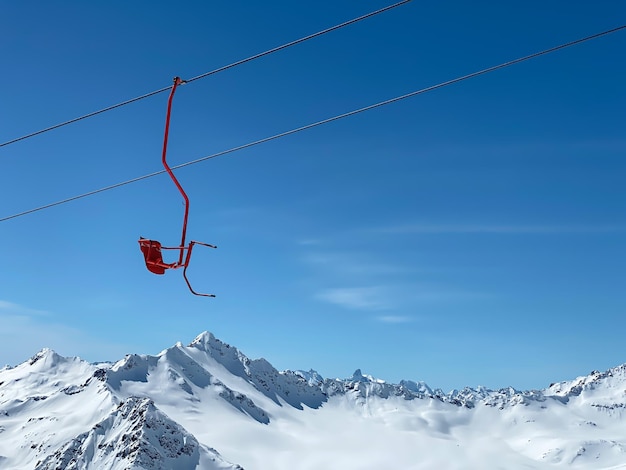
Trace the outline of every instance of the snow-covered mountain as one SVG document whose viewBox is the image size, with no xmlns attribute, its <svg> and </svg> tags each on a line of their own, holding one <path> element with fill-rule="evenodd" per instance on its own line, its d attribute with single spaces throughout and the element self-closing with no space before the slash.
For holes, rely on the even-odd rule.
<svg viewBox="0 0 626 470">
<path fill-rule="evenodd" d="M 264 359 L 253 360 L 205 331 L 186 347 L 179 343 L 155 355 L 129 355 L 115 363 L 90 364 L 77 358 L 65 358 L 46 348 L 19 366 L 0 369 L 0 469 L 258 469 L 463 469 L 626 468 L 626 365 L 553 385 L 543 390 L 519 391 L 512 388 L 497 390 L 467 388 L 446 393 L 422 382 L 404 381 L 394 385 L 357 372 L 347 379 L 325 379 L 314 371 L 278 371 Z"/>
</svg>

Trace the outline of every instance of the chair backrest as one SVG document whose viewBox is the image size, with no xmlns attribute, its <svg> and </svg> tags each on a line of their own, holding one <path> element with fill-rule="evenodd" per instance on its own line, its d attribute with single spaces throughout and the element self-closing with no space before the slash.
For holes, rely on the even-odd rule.
<svg viewBox="0 0 626 470">
<path fill-rule="evenodd" d="M 163 262 L 161 247 L 161 243 L 157 241 L 140 238 L 139 240 L 140 248 L 144 256 L 147 269 L 152 273 L 161 275 L 165 273 L 165 271 L 169 266 Z"/>
</svg>

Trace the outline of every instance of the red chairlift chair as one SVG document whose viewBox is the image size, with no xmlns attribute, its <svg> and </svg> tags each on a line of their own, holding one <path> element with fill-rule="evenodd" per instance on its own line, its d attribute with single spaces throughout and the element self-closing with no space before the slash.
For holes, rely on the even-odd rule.
<svg viewBox="0 0 626 470">
<path fill-rule="evenodd" d="M 175 77 L 169 97 L 166 118 L 162 156 L 162 162 L 165 169 L 184 198 L 185 208 L 182 231 L 182 235 L 180 245 L 176 247 L 165 247 L 159 242 L 155 240 L 151 240 L 140 237 L 139 244 L 144 257 L 147 269 L 152 273 L 160 275 L 164 274 L 167 269 L 174 269 L 183 268 L 183 276 L 191 292 L 195 295 L 209 297 L 215 297 L 215 294 L 205 294 L 194 291 L 187 277 L 186 271 L 189 265 L 194 245 L 200 245 L 212 248 L 216 248 L 216 246 L 201 242 L 191 241 L 185 246 L 186 236 L 186 232 L 189 209 L 189 199 L 182 187 L 173 173 L 166 160 L 166 155 L 171 109 L 174 94 L 178 85 L 185 82 L 178 77 Z M 179 254 L 178 260 L 171 263 L 167 263 L 163 261 L 162 250 L 178 250 Z"/>
</svg>

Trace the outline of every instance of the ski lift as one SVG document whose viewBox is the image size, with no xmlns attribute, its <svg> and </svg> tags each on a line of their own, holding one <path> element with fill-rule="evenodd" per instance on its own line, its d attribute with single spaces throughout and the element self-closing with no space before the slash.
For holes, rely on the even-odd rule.
<svg viewBox="0 0 626 470">
<path fill-rule="evenodd" d="M 178 85 L 185 83 L 181 78 L 175 76 L 169 97 L 166 118 L 162 156 L 162 162 L 165 169 L 180 192 L 184 199 L 185 207 L 182 231 L 182 235 L 180 245 L 176 247 L 166 247 L 156 240 L 151 240 L 140 237 L 138 241 L 145 260 L 146 266 L 149 271 L 155 274 L 162 275 L 168 269 L 176 269 L 183 268 L 183 276 L 191 292 L 195 295 L 209 297 L 215 297 L 214 294 L 197 293 L 192 287 L 187 277 L 186 271 L 189 265 L 193 248 L 196 244 L 213 248 L 217 248 L 216 246 L 198 241 L 190 241 L 188 245 L 185 245 L 186 239 L 186 233 L 189 209 L 189 199 L 182 187 L 173 173 L 166 160 L 166 155 L 171 109 L 174 94 Z M 171 263 L 164 262 L 162 254 L 162 250 L 178 250 L 178 260 Z"/>
</svg>

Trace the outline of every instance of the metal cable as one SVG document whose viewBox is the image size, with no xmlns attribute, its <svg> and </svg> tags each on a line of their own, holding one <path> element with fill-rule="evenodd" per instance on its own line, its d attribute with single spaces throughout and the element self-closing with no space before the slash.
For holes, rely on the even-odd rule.
<svg viewBox="0 0 626 470">
<path fill-rule="evenodd" d="M 169 90 L 171 86 L 162 88 L 138 97 L 113 105 L 91 113 L 51 126 L 40 130 L 5 142 L 0 145 L 0 147 L 6 146 L 44 133 L 88 118 L 126 105 L 163 92 Z"/>
<path fill-rule="evenodd" d="M 399 101 L 469 79 L 553 52 L 607 35 L 621 30 L 626 29 L 626 24 L 618 27 L 589 36 L 563 44 L 494 66 L 490 67 L 412 92 L 322 120 L 268 137 L 245 144 L 171 167 L 172 170 L 177 169 L 248 148 L 309 129 Z M 2 222 L 73 201 L 156 176 L 166 172 L 162 170 L 109 186 L 48 204 L 12 215 L 0 219 Z"/>
<path fill-rule="evenodd" d="M 222 67 L 195 77 L 186 80 L 187 83 L 195 81 L 242 64 L 265 56 L 298 44 L 333 31 L 355 23 L 365 19 L 379 14 L 409 2 L 410 0 L 404 0 L 394 4 L 337 25 L 321 31 L 288 43 L 258 54 Z"/>
<path fill-rule="evenodd" d="M 195 81 L 240 65 L 268 55 L 336 30 L 387 11 L 407 3 L 412 0 L 402 0 L 402 1 L 364 15 L 318 32 L 290 42 L 258 54 L 254 55 L 184 81 L 187 83 Z M 0 143 L 0 148 L 47 132 L 106 112 L 141 100 L 161 93 L 170 90 L 171 85 L 134 98 L 122 102 L 99 110 L 31 133 L 2 143 Z"/>
</svg>

